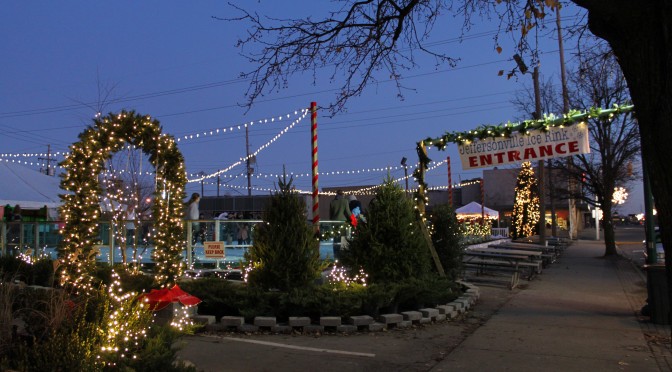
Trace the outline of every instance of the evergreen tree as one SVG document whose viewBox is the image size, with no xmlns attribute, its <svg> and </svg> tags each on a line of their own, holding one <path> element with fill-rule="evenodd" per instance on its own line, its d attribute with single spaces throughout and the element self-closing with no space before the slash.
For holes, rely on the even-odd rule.
<svg viewBox="0 0 672 372">
<path fill-rule="evenodd" d="M 538 222 L 540 218 L 539 203 L 540 205 L 539 196 L 538 183 L 534 171 L 530 162 L 524 162 L 518 176 L 515 191 L 515 197 L 512 216 L 512 230 L 513 238 L 527 237 L 533 235 Z"/>
<path fill-rule="evenodd" d="M 275 288 L 285 291 L 295 288 L 302 288 L 310 285 L 320 276 L 322 265 L 319 255 L 319 241 L 315 236 L 305 213 L 306 209 L 305 202 L 292 187 L 292 178 L 288 182 L 285 174 L 282 178 L 278 180 L 278 190 L 272 198 L 263 215 L 263 222 L 255 228 L 254 244 L 249 249 L 244 258 L 254 266 L 248 277 L 248 283 L 252 286 L 267 289 Z"/>
<path fill-rule="evenodd" d="M 434 208 L 429 218 L 431 222 L 431 235 L 433 244 L 447 277 L 453 280 L 458 279 L 462 273 L 462 261 L 464 249 L 462 242 L 462 230 L 456 217 L 454 209 L 446 204 L 442 204 Z"/>
<path fill-rule="evenodd" d="M 349 243 L 349 248 L 341 252 L 341 261 L 350 270 L 353 275 L 358 273 L 361 267 L 369 277 L 369 282 L 383 284 L 400 282 L 413 278 L 421 278 L 431 271 L 431 258 L 429 249 L 423 238 L 418 219 L 416 215 L 412 201 L 406 197 L 405 192 L 388 177 L 378 189 L 366 212 L 367 222 L 358 223 L 353 236 Z"/>
</svg>

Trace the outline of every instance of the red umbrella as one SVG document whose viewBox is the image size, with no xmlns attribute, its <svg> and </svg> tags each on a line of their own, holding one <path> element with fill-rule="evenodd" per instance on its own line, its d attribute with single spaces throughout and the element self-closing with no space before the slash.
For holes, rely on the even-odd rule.
<svg viewBox="0 0 672 372">
<path fill-rule="evenodd" d="M 186 306 L 191 306 L 196 305 L 202 301 L 198 298 L 189 294 L 181 289 L 178 285 L 175 285 L 172 289 L 162 288 L 157 290 L 153 289 L 148 293 L 140 295 L 140 299 L 149 305 L 150 310 L 157 311 L 164 308 L 173 302 L 179 302 Z"/>
<path fill-rule="evenodd" d="M 193 306 L 198 304 L 202 301 L 200 299 L 192 295 L 191 295 L 184 291 L 176 284 L 170 291 L 174 294 L 174 299 L 178 301 L 182 304 L 186 306 Z"/>
</svg>

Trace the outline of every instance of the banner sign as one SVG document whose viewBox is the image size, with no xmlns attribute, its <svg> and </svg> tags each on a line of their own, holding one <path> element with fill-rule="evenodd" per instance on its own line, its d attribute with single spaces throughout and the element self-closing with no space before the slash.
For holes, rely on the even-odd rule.
<svg viewBox="0 0 672 372">
<path fill-rule="evenodd" d="M 215 259 L 225 259 L 225 253 L 224 242 L 218 241 L 205 241 L 204 244 L 204 252 L 206 258 Z"/>
<path fill-rule="evenodd" d="M 516 132 L 507 137 L 487 138 L 459 145 L 458 148 L 462 164 L 464 170 L 512 164 L 528 161 L 535 161 L 581 154 L 590 153 L 588 125 L 582 122 L 568 127 L 551 127 L 548 131 L 532 130 L 525 134 Z"/>
</svg>

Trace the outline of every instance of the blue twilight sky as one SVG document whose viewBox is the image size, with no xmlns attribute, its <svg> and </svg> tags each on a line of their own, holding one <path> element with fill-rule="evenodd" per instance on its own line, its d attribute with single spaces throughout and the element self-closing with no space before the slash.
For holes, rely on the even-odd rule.
<svg viewBox="0 0 672 372">
<path fill-rule="evenodd" d="M 36 169 L 50 147 L 51 154 L 65 152 L 91 120 L 100 101 L 106 102 L 103 113 L 131 110 L 158 118 L 165 132 L 179 138 L 188 174 L 210 173 L 229 168 L 246 155 L 244 123 L 255 122 L 249 129 L 249 152 L 258 151 L 252 184 L 254 193 L 267 193 L 283 168 L 295 175 L 294 183 L 299 190 L 311 190 L 311 152 L 309 115 L 282 133 L 297 117 L 294 112 L 308 107 L 311 101 L 325 104 L 334 98 L 339 81 L 331 84 L 326 73 L 313 85 L 311 76 L 295 76 L 286 88 L 266 94 L 249 111 L 241 107 L 248 82 L 239 79 L 239 73 L 252 69 L 234 43 L 247 32 L 247 24 L 215 20 L 239 14 L 224 1 L 179 2 L 175 1 L 113 1 L 29 2 L 12 0 L 5 2 L 0 19 L 0 160 L 13 159 Z M 513 44 L 509 35 L 501 35 L 502 54 L 495 52 L 496 21 L 480 21 L 459 41 L 462 20 L 448 15 L 434 28 L 431 41 L 435 50 L 461 59 L 456 67 L 436 66 L 432 58 L 419 57 L 419 67 L 404 73 L 404 100 L 399 99 L 394 85 L 382 74 L 377 77 L 382 81 L 348 103 L 346 112 L 328 118 L 326 112 L 318 113 L 319 187 L 379 184 L 388 172 L 378 170 L 389 166 L 394 179 L 405 175 L 399 161 L 406 156 L 409 164 L 416 164 L 415 143 L 423 138 L 440 136 L 447 131 L 469 130 L 483 124 L 498 124 L 528 116 L 516 112 L 511 102 L 516 93 L 531 85 L 530 75 L 510 80 L 497 76 L 498 71 L 512 69 Z M 238 5 L 276 18 L 323 17 L 339 3 L 328 1 L 237 1 Z M 560 81 L 556 34 L 552 21 L 548 30 L 539 35 L 542 78 Z M 247 181 L 239 164 L 221 175 L 220 194 L 246 194 Z M 454 145 L 443 152 L 430 150 L 431 159 L 442 162 L 450 155 L 453 182 L 482 176 L 480 171 L 463 171 Z M 443 164 L 427 174 L 430 187 L 447 185 L 447 166 Z M 631 201 L 619 209 L 623 214 L 642 211 L 642 197 L 631 195 Z M 565 25 L 577 18 L 578 8 L 569 6 L 562 11 Z M 216 195 L 215 178 L 206 179 L 204 195 Z M 575 43 L 564 41 L 569 65 Z M 201 182 L 188 183 L 187 192 L 200 192 Z"/>
</svg>

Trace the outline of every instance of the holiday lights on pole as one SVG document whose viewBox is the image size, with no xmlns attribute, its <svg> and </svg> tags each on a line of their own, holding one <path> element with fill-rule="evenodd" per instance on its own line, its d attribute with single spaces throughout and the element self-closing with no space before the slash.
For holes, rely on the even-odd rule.
<svg viewBox="0 0 672 372">
<path fill-rule="evenodd" d="M 515 192 L 515 197 L 512 215 L 512 225 L 514 238 L 530 236 L 534 234 L 534 229 L 540 218 L 539 203 L 540 201 L 537 180 L 534 174 L 531 162 L 524 162 L 518 177 Z"/>
</svg>

